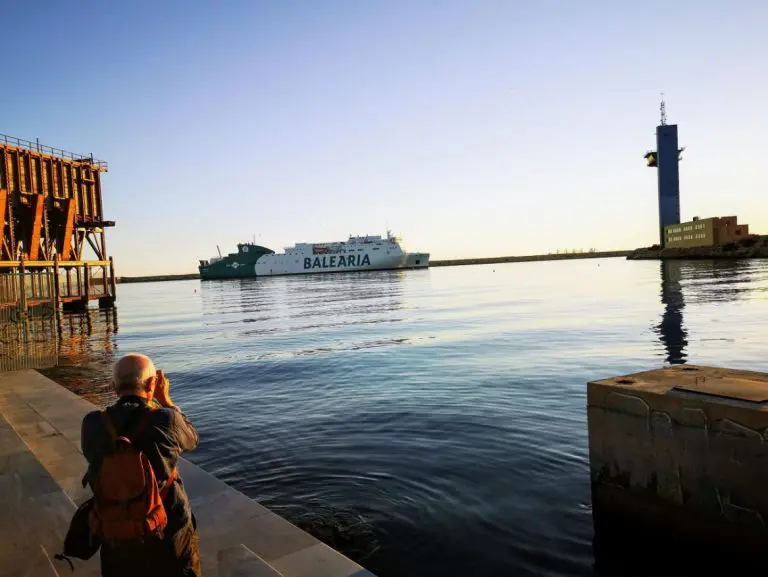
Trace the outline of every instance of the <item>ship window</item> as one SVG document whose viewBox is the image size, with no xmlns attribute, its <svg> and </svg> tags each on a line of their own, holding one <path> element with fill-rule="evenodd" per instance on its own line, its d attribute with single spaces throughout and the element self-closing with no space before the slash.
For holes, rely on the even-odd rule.
<svg viewBox="0 0 768 577">
<path fill-rule="evenodd" d="M 418 258 L 415 262 L 415 264 L 418 264 L 416 265 L 420 264 L 420 260 Z"/>
</svg>

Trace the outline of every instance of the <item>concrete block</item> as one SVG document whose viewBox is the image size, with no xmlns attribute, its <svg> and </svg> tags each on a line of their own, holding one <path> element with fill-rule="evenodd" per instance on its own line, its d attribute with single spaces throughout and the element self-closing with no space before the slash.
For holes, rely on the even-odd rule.
<svg viewBox="0 0 768 577">
<path fill-rule="evenodd" d="M 56 478 L 56 481 L 67 496 L 77 507 L 89 499 L 93 495 L 89 486 L 83 487 L 82 483 L 82 479 L 85 473 L 85 468 L 79 473 L 70 477 L 60 478 Z"/>
<path fill-rule="evenodd" d="M 235 520 L 243 520 L 250 521 L 262 515 L 268 514 L 270 511 L 245 495 L 227 486 L 221 491 L 201 495 L 192 490 L 199 487 L 200 476 L 189 471 L 186 477 L 182 476 L 183 482 L 199 524 L 225 527 Z M 191 485 L 187 484 L 189 480 L 193 481 Z"/>
<path fill-rule="evenodd" d="M 198 501 L 205 501 L 222 492 L 231 489 L 227 484 L 188 461 L 183 459 L 179 463 L 179 472 L 184 482 L 185 488 L 191 499 Z"/>
<path fill-rule="evenodd" d="M 596 517 L 620 518 L 633 525 L 641 523 L 657 530 L 657 534 L 668 533 L 694 542 L 757 550 L 768 545 L 768 494 L 765 490 L 768 472 L 768 374 L 687 365 L 671 367 L 588 383 L 588 419 L 593 508 Z"/>
<path fill-rule="evenodd" d="M 219 577 L 282 577 L 281 574 L 251 551 L 241 545 L 220 550 L 217 555 Z"/>
<path fill-rule="evenodd" d="M 69 460 L 81 468 L 85 464 L 85 459 L 78 449 L 56 429 L 54 432 L 44 435 L 27 436 L 23 431 L 20 431 L 20 435 L 30 449 L 46 467 L 51 463 L 61 460 Z"/>
<path fill-rule="evenodd" d="M 0 460 L 6 456 L 23 452 L 27 450 L 26 446 L 6 420 L 0 417 Z"/>
<path fill-rule="evenodd" d="M 225 519 L 218 516 L 214 522 L 203 521 L 198 515 L 198 528 L 202 542 L 206 543 L 208 547 L 219 550 L 234 543 L 242 544 L 273 566 L 273 560 L 317 544 L 318 540 L 277 515 L 268 511 L 251 518 L 248 513 L 242 512 L 238 515 L 230 515 Z"/>
<path fill-rule="evenodd" d="M 65 534 L 75 507 L 41 464 L 9 427 L 0 427 L 0 435 L 10 447 L 9 437 L 15 436 L 14 452 L 0 459 L 0 540 L 1 575 L 52 575 L 69 573 L 69 567 L 59 567 L 60 562 L 53 560 L 53 555 L 60 552 Z M 86 562 L 76 562 L 77 575 L 98 576 L 98 560 Z"/>
<path fill-rule="evenodd" d="M 65 438 L 75 447 L 78 452 L 81 452 L 81 419 L 76 426 L 64 427 L 57 427 L 64 438 Z"/>
<path fill-rule="evenodd" d="M 53 426 L 59 430 L 68 429 L 79 429 L 81 425 L 84 415 L 93 410 L 93 407 L 84 407 L 78 404 L 71 404 L 67 400 L 63 406 L 60 402 L 47 410 L 43 410 L 37 405 L 33 405 L 40 416 L 48 421 Z"/>
<path fill-rule="evenodd" d="M 5 577 L 15 577 L 18 575 L 23 575 L 23 577 L 61 577 L 65 572 L 59 573 L 54 563 L 53 556 L 42 548 L 35 550 L 25 551 L 22 558 L 4 558 L 3 561 L 7 567 L 13 567 L 14 571 L 23 571 L 23 573 L 7 573 L 0 571 L 0 576 Z M 67 566 L 66 571 L 70 572 L 70 568 Z"/>
<path fill-rule="evenodd" d="M 284 575 L 294 577 L 362 577 L 366 575 L 373 577 L 370 573 L 366 572 L 358 565 L 321 542 L 299 551 L 271 561 L 271 565 Z"/>
<path fill-rule="evenodd" d="M 6 507 L 10 507 L 12 503 L 30 496 L 32 497 L 44 495 L 61 490 L 58 485 L 37 460 L 28 450 L 9 455 L 0 460 L 0 505 L 5 501 Z"/>
<path fill-rule="evenodd" d="M 15 427 L 19 427 L 27 425 L 37 425 L 43 420 L 27 403 L 16 396 L 5 397 L 4 404 L 0 405 L 0 409 L 7 421 Z"/>
</svg>

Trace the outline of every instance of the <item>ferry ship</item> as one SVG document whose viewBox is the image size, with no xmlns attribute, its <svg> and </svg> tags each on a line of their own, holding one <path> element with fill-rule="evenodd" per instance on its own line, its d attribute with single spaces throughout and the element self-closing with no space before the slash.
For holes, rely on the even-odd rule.
<svg viewBox="0 0 768 577">
<path fill-rule="evenodd" d="M 237 245 L 238 252 L 199 261 L 199 273 L 203 280 L 320 273 L 427 268 L 429 264 L 429 253 L 409 253 L 403 250 L 400 239 L 387 231 L 386 238 L 379 236 L 350 236 L 347 241 L 324 243 L 298 243 L 278 254 L 268 248 L 251 243 L 241 243 Z"/>
</svg>

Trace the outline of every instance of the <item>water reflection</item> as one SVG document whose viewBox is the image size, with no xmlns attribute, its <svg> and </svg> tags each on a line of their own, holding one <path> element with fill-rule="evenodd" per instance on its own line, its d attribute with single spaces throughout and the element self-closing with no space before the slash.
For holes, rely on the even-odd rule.
<svg viewBox="0 0 768 577">
<path fill-rule="evenodd" d="M 681 278 L 682 266 L 680 261 L 662 261 L 660 265 L 661 275 L 661 301 L 664 306 L 661 322 L 655 328 L 660 340 L 666 351 L 666 362 L 670 364 L 682 364 L 686 362 L 687 333 L 683 321 L 683 310 L 685 303 L 681 286 Z"/>
<path fill-rule="evenodd" d="M 631 517 L 605 516 L 595 518 L 595 536 L 593 542 L 594 559 L 593 570 L 598 577 L 625 577 L 629 576 L 646 577 L 665 575 L 762 575 L 768 568 L 768 559 L 757 553 L 753 542 L 740 546 L 733 536 L 726 534 L 720 543 L 709 534 L 699 539 L 683 537 L 692 532 L 691 523 L 671 522 L 669 526 L 664 527 L 649 521 L 641 521 L 638 514 Z"/>
<path fill-rule="evenodd" d="M 666 264 L 677 266 L 679 271 L 678 277 L 685 285 L 687 299 L 691 303 L 698 303 L 707 304 L 729 302 L 751 298 L 761 283 L 756 282 L 756 277 L 760 272 L 762 265 L 753 261 L 702 260 L 700 261 L 670 261 Z"/>
<path fill-rule="evenodd" d="M 242 304 L 238 307 L 233 301 L 232 297 L 233 293 L 239 295 L 241 304 L 243 291 L 247 292 L 252 288 L 258 287 L 258 282 L 254 279 L 232 279 L 229 280 L 204 281 L 200 283 L 200 289 L 202 308 L 202 315 L 207 316 L 218 315 L 224 313 L 233 312 L 238 308 L 242 308 Z"/>
<path fill-rule="evenodd" d="M 67 364 L 73 364 L 101 357 L 112 358 L 114 346 L 114 337 L 119 330 L 117 309 L 104 310 L 91 308 L 81 313 L 63 313 L 59 315 L 58 329 L 59 333 L 59 350 L 60 362 Z"/>
<path fill-rule="evenodd" d="M 118 309 L 104 310 L 91 308 L 86 311 L 78 313 L 60 313 L 58 319 L 59 340 L 58 345 L 58 366 L 41 372 L 78 394 L 99 405 L 112 398 L 113 394 L 110 380 L 111 366 L 116 355 L 115 338 L 118 332 Z"/>
<path fill-rule="evenodd" d="M 404 271 L 376 271 L 345 274 L 321 274 L 210 282 L 201 283 L 201 293 L 204 315 L 220 315 L 224 313 L 240 313 L 242 317 L 228 322 L 273 322 L 321 316 L 337 313 L 341 316 L 382 313 L 403 308 Z"/>
<path fill-rule="evenodd" d="M 761 270 L 760 265 L 750 261 L 731 261 L 702 260 L 698 261 L 664 261 L 660 262 L 661 283 L 660 298 L 664 308 L 660 322 L 653 328 L 665 350 L 667 364 L 684 364 L 687 360 L 687 349 L 689 342 L 689 334 L 684 322 L 683 314 L 686 304 L 711 304 L 737 301 L 752 298 L 760 288 L 760 283 L 756 279 Z"/>
</svg>

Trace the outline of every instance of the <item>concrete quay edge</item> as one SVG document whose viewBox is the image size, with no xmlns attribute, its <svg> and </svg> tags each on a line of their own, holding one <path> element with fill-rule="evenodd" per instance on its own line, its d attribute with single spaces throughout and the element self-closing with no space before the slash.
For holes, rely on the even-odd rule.
<svg viewBox="0 0 768 577">
<path fill-rule="evenodd" d="M 50 558 L 56 551 L 51 549 L 62 543 L 70 518 L 76 507 L 90 496 L 90 490 L 82 488 L 80 481 L 86 468 L 86 462 L 80 450 L 80 428 L 83 415 L 95 409 L 94 405 L 35 371 L 25 370 L 0 374 L 0 478 L 0 489 L 4 489 L 6 505 L 19 513 L 0 526 L 2 533 L 18 531 L 23 515 L 21 505 L 41 511 L 36 531 L 41 531 L 45 542 L 31 545 L 13 541 L 5 552 L 27 562 L 50 566 L 51 573 L 71 574 L 68 566 L 57 567 L 61 562 Z M 197 519 L 200 536 L 204 576 L 228 577 L 374 577 L 372 573 L 215 477 L 185 459 L 180 459 L 180 473 Z M 88 562 L 78 563 L 76 575 L 98 575 L 98 554 Z M 55 518 L 42 514 L 50 508 L 53 499 L 57 513 Z M 33 547 L 27 556 L 24 547 Z M 27 574 L 27 567 L 18 574 Z M 45 553 L 43 561 L 39 549 Z"/>
</svg>

